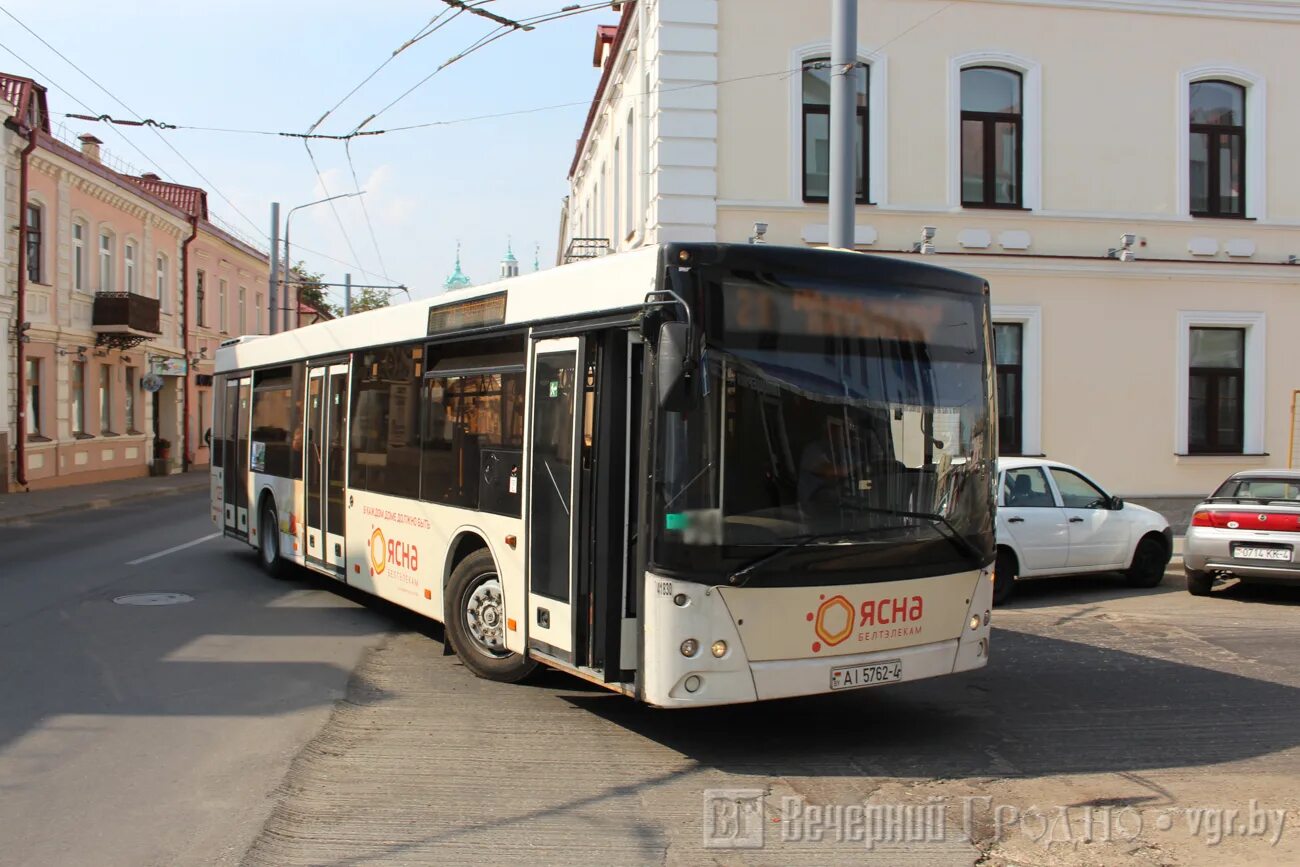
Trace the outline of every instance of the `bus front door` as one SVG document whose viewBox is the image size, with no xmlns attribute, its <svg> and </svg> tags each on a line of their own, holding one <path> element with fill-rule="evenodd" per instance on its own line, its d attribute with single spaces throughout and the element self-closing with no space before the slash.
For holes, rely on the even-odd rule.
<svg viewBox="0 0 1300 867">
<path fill-rule="evenodd" d="M 533 346 L 530 440 L 528 448 L 528 645 L 561 661 L 572 662 L 574 643 L 572 603 L 577 524 L 575 504 L 576 472 L 579 437 L 578 415 L 583 388 L 577 376 L 582 341 L 575 337 L 537 340 Z"/>
<path fill-rule="evenodd" d="M 306 405 L 305 468 L 305 508 L 307 539 L 306 557 L 312 564 L 334 572 L 339 577 L 343 577 L 346 559 L 344 536 L 346 435 L 348 408 L 347 386 L 348 368 L 346 364 L 311 366 L 308 373 Z"/>
<path fill-rule="evenodd" d="M 227 381 L 222 408 L 224 437 L 221 444 L 223 451 L 223 477 L 224 531 L 229 535 L 248 538 L 249 438 L 251 379 L 246 376 L 241 378 L 230 377 Z"/>
</svg>

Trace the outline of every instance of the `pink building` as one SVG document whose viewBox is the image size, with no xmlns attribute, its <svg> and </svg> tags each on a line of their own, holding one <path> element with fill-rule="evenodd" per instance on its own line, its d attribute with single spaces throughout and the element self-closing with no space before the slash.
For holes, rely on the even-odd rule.
<svg viewBox="0 0 1300 867">
<path fill-rule="evenodd" d="M 0 152 L 4 163 L 4 223 L 22 230 L 5 233 L 3 285 L 0 289 L 0 324 L 5 346 L 0 355 L 0 439 L 8 458 L 0 488 L 40 488 L 179 471 L 209 463 L 205 434 L 211 424 L 211 362 L 220 340 L 248 333 L 267 333 L 268 255 L 210 222 L 205 190 L 164 181 L 154 175 L 133 176 L 111 169 L 96 137 L 84 134 L 76 148 L 51 135 L 45 87 L 24 77 L 0 74 Z"/>
</svg>

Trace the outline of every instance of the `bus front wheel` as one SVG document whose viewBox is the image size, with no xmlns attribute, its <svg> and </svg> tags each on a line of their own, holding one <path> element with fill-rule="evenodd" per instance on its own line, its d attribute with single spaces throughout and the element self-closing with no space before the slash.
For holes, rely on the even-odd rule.
<svg viewBox="0 0 1300 867">
<path fill-rule="evenodd" d="M 462 663 L 476 675 L 483 678 L 503 682 L 516 682 L 526 678 L 538 665 L 520 654 L 508 650 L 505 645 L 506 623 L 503 588 L 497 568 L 489 551 L 481 548 L 462 560 L 452 572 L 446 594 L 447 636 Z"/>
<path fill-rule="evenodd" d="M 285 578 L 287 570 L 287 561 L 280 555 L 279 546 L 280 536 L 279 532 L 278 517 L 273 503 L 268 499 L 262 508 L 258 526 L 259 562 L 265 572 L 276 578 Z"/>
</svg>

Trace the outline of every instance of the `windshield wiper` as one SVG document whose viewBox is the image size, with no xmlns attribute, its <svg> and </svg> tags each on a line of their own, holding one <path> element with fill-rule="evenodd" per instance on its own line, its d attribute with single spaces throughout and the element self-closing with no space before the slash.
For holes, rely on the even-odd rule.
<svg viewBox="0 0 1300 867">
<path fill-rule="evenodd" d="M 745 577 L 758 568 L 785 555 L 805 547 L 816 541 L 835 538 L 844 539 L 873 533 L 884 530 L 899 529 L 895 527 L 876 527 L 794 536 L 786 541 L 795 543 L 781 547 L 776 550 L 760 556 L 734 572 L 728 578 L 728 583 L 737 586 L 743 586 Z"/>
<path fill-rule="evenodd" d="M 940 534 L 948 540 L 977 566 L 983 566 L 981 552 L 965 537 L 957 529 L 946 517 L 937 513 L 919 512 L 887 508 L 873 507 L 850 503 L 841 505 L 854 510 L 870 513 L 927 520 L 947 531 Z"/>
</svg>

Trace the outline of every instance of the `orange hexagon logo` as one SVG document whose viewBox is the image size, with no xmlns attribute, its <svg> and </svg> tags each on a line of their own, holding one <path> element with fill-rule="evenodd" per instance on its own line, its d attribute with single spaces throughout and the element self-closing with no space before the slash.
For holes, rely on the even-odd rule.
<svg viewBox="0 0 1300 867">
<path fill-rule="evenodd" d="M 852 605 L 843 595 L 837 595 L 822 602 L 816 613 L 814 626 L 817 636 L 828 646 L 834 646 L 846 640 L 853 631 L 854 621 L 854 610 Z"/>
<path fill-rule="evenodd" d="M 381 529 L 375 528 L 370 539 L 369 552 L 371 564 L 374 574 L 382 574 L 386 567 L 387 552 L 386 547 L 386 541 Z"/>
</svg>

